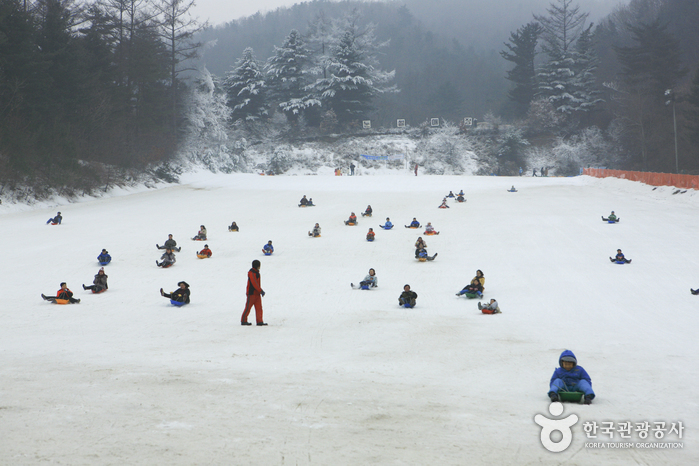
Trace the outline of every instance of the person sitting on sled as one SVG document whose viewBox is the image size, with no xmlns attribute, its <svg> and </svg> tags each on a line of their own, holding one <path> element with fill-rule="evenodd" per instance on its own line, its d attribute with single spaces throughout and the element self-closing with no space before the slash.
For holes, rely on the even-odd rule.
<svg viewBox="0 0 699 466">
<path fill-rule="evenodd" d="M 263 246 L 262 251 L 264 253 L 268 255 L 270 255 L 274 252 L 274 248 L 270 239 L 268 242 L 268 243 Z"/>
<path fill-rule="evenodd" d="M 50 218 L 46 223 L 47 225 L 52 223 L 53 224 L 61 224 L 62 220 L 61 212 L 57 212 L 57 214 L 54 218 Z"/>
<path fill-rule="evenodd" d="M 550 389 L 548 395 L 552 402 L 560 401 L 559 391 L 575 392 L 575 391 L 584 393 L 584 404 L 590 404 L 595 397 L 590 377 L 583 367 L 577 365 L 577 359 L 571 350 L 564 350 L 559 357 L 559 367 L 555 369 L 550 381 Z"/>
<path fill-rule="evenodd" d="M 464 287 L 460 292 L 456 293 L 457 297 L 463 295 L 461 294 L 470 293 L 484 292 L 484 285 L 485 279 L 482 271 L 480 269 L 476 271 L 476 276 L 471 280 L 470 284 Z"/>
<path fill-rule="evenodd" d="M 239 227 L 238 227 L 236 222 L 234 220 L 231 225 L 228 228 L 228 230 L 232 232 L 235 231 L 239 231 Z"/>
<path fill-rule="evenodd" d="M 460 193 L 457 197 L 457 199 L 456 197 L 457 202 L 465 202 L 465 200 L 464 195 Z"/>
<path fill-rule="evenodd" d="M 367 216 L 371 217 L 373 212 L 371 205 L 368 205 L 365 211 L 365 212 L 362 213 L 362 216 Z"/>
<path fill-rule="evenodd" d="M 172 249 L 168 248 L 165 253 L 161 256 L 161 260 L 160 264 L 156 259 L 156 265 L 159 267 L 168 267 L 172 265 L 176 262 L 175 254 L 173 253 Z"/>
<path fill-rule="evenodd" d="M 309 198 L 308 200 L 308 204 L 306 205 L 311 206 L 315 206 L 315 204 L 313 202 L 312 198 Z"/>
<path fill-rule="evenodd" d="M 206 256 L 210 258 L 212 256 L 212 252 L 209 248 L 208 244 L 205 244 L 204 248 L 196 254 Z"/>
<path fill-rule="evenodd" d="M 368 273 L 363 280 L 359 282 L 359 288 L 366 287 L 378 287 L 378 278 L 376 275 L 375 269 L 370 268 Z M 354 284 L 352 282 L 350 286 L 354 288 Z"/>
<path fill-rule="evenodd" d="M 442 202 L 442 204 L 438 207 L 441 208 L 449 208 L 449 206 L 447 204 L 447 198 L 445 197 Z"/>
<path fill-rule="evenodd" d="M 157 243 L 156 246 L 159 249 L 170 249 L 175 251 L 180 252 L 181 248 L 176 247 L 176 242 L 173 238 L 173 234 L 169 234 L 168 237 L 168 241 L 167 239 L 163 246 L 159 246 Z"/>
<path fill-rule="evenodd" d="M 622 249 L 617 249 L 617 253 L 615 257 L 615 258 L 610 257 L 610 261 L 613 262 L 620 262 L 629 263 L 633 260 L 629 259 L 626 259 L 624 255 L 621 250 Z"/>
<path fill-rule="evenodd" d="M 413 228 L 418 228 L 420 227 L 420 223 L 415 219 L 417 218 L 413 218 L 412 222 L 406 227 Z"/>
<path fill-rule="evenodd" d="M 437 234 L 437 233 L 431 223 L 432 222 L 428 222 L 428 224 L 426 225 L 424 234 Z"/>
<path fill-rule="evenodd" d="M 57 299 L 66 300 L 70 303 L 80 303 L 80 299 L 73 298 L 73 293 L 67 286 L 66 282 L 60 282 L 60 288 L 57 292 L 55 297 L 53 296 L 46 296 L 42 293 L 41 295 L 43 299 L 55 303 Z"/>
<path fill-rule="evenodd" d="M 98 293 L 109 288 L 107 282 L 108 277 L 105 272 L 103 267 L 99 269 L 98 274 L 94 275 L 93 285 L 88 286 L 82 285 L 84 290 L 90 290 L 94 292 L 94 293 Z"/>
<path fill-rule="evenodd" d="M 299 206 L 307 206 L 309 203 L 308 198 L 307 200 L 306 195 L 303 195 L 303 196 L 299 203 Z"/>
<path fill-rule="evenodd" d="M 314 237 L 320 237 L 321 235 L 321 228 L 319 225 L 319 223 L 316 223 L 312 231 L 313 232 L 308 232 L 308 235 Z"/>
<path fill-rule="evenodd" d="M 389 218 L 387 217 L 384 225 L 381 225 L 382 228 L 387 230 L 393 228 L 393 225 Z"/>
<path fill-rule="evenodd" d="M 450 190 L 448 195 L 446 197 L 450 198 L 454 198 L 455 196 L 451 190 Z"/>
<path fill-rule="evenodd" d="M 418 250 L 427 248 L 426 247 L 426 242 L 421 238 L 423 237 L 418 237 L 417 242 L 416 240 L 415 246 L 416 250 L 415 257 L 418 257 Z"/>
<path fill-rule="evenodd" d="M 497 302 L 494 298 L 491 298 L 490 302 L 484 305 L 480 303 L 482 302 L 478 302 L 478 309 L 481 310 L 487 310 L 492 311 L 493 314 L 501 313 L 501 311 Z"/>
<path fill-rule="evenodd" d="M 102 249 L 101 253 L 97 256 L 98 262 L 103 263 L 108 263 L 110 262 L 112 258 L 111 257 L 106 249 Z"/>
<path fill-rule="evenodd" d="M 514 186 L 514 184 L 509 191 L 508 189 L 509 192 L 517 192 L 517 191 Z"/>
<path fill-rule="evenodd" d="M 690 288 L 690 290 L 691 294 L 695 295 L 699 294 L 699 288 L 695 290 Z"/>
<path fill-rule="evenodd" d="M 418 248 L 420 249 L 416 249 L 416 253 L 415 257 L 420 260 L 424 260 L 431 261 L 435 259 L 438 254 L 439 253 L 436 253 L 432 256 L 430 257 L 427 252 L 425 248 Z"/>
<path fill-rule="evenodd" d="M 353 224 L 357 224 L 357 218 L 354 212 L 351 212 L 351 214 L 349 218 L 345 223 L 347 225 Z"/>
<path fill-rule="evenodd" d="M 161 296 L 163 296 L 174 301 L 178 302 L 182 302 L 186 304 L 190 303 L 190 291 L 189 286 L 186 282 L 182 281 L 177 284 L 179 288 L 171 293 L 165 293 L 161 287 L 160 292 Z"/>
<path fill-rule="evenodd" d="M 463 189 L 461 189 L 457 196 L 463 196 L 465 195 L 463 191 Z"/>
<path fill-rule="evenodd" d="M 191 239 L 195 240 L 207 240 L 207 230 L 204 225 L 201 225 L 199 231 L 196 236 Z"/>
<path fill-rule="evenodd" d="M 404 290 L 399 297 L 399 305 L 402 306 L 408 304 L 410 308 L 415 306 L 418 295 L 413 291 L 411 291 L 410 285 L 406 284 L 403 289 Z"/>
<path fill-rule="evenodd" d="M 605 221 L 609 221 L 616 222 L 618 217 L 616 216 L 614 211 L 611 211 L 611 214 L 606 218 L 602 217 L 602 219 Z"/>
<path fill-rule="evenodd" d="M 373 228 L 369 228 L 369 230 L 366 236 L 366 239 L 369 241 L 373 241 L 375 238 L 375 234 L 373 230 Z"/>
</svg>

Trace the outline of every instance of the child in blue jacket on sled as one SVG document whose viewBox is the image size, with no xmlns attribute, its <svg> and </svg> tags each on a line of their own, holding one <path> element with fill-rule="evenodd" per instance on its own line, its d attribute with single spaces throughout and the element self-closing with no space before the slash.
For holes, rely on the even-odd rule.
<svg viewBox="0 0 699 466">
<path fill-rule="evenodd" d="M 576 391 L 584 393 L 584 404 L 590 404 L 595 395 L 591 385 L 591 379 L 583 367 L 577 365 L 577 359 L 571 350 L 564 350 L 559 357 L 559 363 L 560 367 L 555 370 L 550 381 L 550 390 L 548 395 L 552 402 L 560 401 L 558 391 L 566 391 L 571 392 Z"/>
</svg>

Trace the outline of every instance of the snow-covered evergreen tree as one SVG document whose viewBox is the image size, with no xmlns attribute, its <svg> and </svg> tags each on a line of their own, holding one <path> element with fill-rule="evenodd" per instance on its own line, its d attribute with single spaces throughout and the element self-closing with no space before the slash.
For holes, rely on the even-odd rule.
<svg viewBox="0 0 699 466">
<path fill-rule="evenodd" d="M 232 109 L 232 116 L 233 120 L 255 121 L 268 115 L 268 108 L 266 100 L 266 86 L 263 72 L 256 59 L 252 48 L 248 47 L 244 51 L 242 57 L 237 60 L 232 70 L 227 74 L 223 84 L 228 96 L 228 104 Z"/>
<path fill-rule="evenodd" d="M 318 79 L 313 87 L 323 103 L 324 108 L 333 109 L 341 123 L 346 123 L 360 118 L 373 108 L 371 104 L 374 97 L 382 93 L 396 91 L 396 86 L 383 86 L 395 77 L 395 71 L 385 72 L 379 69 L 375 51 L 383 44 L 377 44 L 374 34 L 374 26 L 370 25 L 360 31 L 356 24 L 356 19 L 350 19 L 344 28 L 339 40 L 331 49 L 332 53 L 324 67 L 327 71 L 327 77 Z"/>
<path fill-rule="evenodd" d="M 536 22 L 532 22 L 511 33 L 509 43 L 504 44 L 508 50 L 500 51 L 501 57 L 515 64 L 513 68 L 507 72 L 507 78 L 516 86 L 508 92 L 509 99 L 515 103 L 515 112 L 519 117 L 525 114 L 537 91 L 537 84 L 535 64 L 536 50 L 539 36 L 542 30 L 541 26 Z"/>
<path fill-rule="evenodd" d="M 301 36 L 297 30 L 293 29 L 285 39 L 281 47 L 274 47 L 275 54 L 267 60 L 265 70 L 268 77 L 268 84 L 270 100 L 274 100 L 290 122 L 295 122 L 305 109 L 315 105 L 319 106 L 321 102 L 306 90 L 311 81 L 309 78 L 311 62 L 311 53 L 307 48 Z"/>
<path fill-rule="evenodd" d="M 549 16 L 534 15 L 535 19 L 539 22 L 543 29 L 541 36 L 543 41 L 542 49 L 548 56 L 548 61 L 540 69 L 538 73 L 539 85 L 539 96 L 547 97 L 556 110 L 565 114 L 570 114 L 578 109 L 575 84 L 576 58 L 575 46 L 584 28 L 589 13 L 580 13 L 579 6 L 571 6 L 573 0 L 556 0 L 557 4 L 551 4 L 547 10 Z"/>
<path fill-rule="evenodd" d="M 574 111 L 579 112 L 588 112 L 592 110 L 596 104 L 604 100 L 599 97 L 601 93 L 597 87 L 594 73 L 598 66 L 599 61 L 593 45 L 592 23 L 586 29 L 582 31 L 576 43 L 574 57 L 575 61 L 573 83 L 573 103 L 575 104 Z"/>
</svg>

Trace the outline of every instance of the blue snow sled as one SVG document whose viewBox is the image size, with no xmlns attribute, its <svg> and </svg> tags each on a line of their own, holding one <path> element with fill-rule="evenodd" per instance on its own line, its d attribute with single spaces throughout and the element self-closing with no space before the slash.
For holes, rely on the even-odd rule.
<svg viewBox="0 0 699 466">
<path fill-rule="evenodd" d="M 374 241 L 374 238 L 367 238 L 367 241 L 372 242 Z"/>
<path fill-rule="evenodd" d="M 617 260 L 618 261 L 613 261 L 617 264 L 621 264 L 622 265 L 627 263 L 625 261 L 621 261 Z"/>
<path fill-rule="evenodd" d="M 409 303 L 406 303 L 402 305 L 402 307 L 407 308 L 413 308 L 414 306 Z"/>
<path fill-rule="evenodd" d="M 170 301 L 172 305 L 180 307 L 181 306 L 185 305 L 186 303 L 182 301 L 176 301 L 171 299 Z"/>
<path fill-rule="evenodd" d="M 107 260 L 109 261 L 99 261 L 99 264 L 103 266 L 105 266 L 109 264 L 111 260 Z"/>
<path fill-rule="evenodd" d="M 370 286 L 368 285 L 360 285 L 359 289 L 362 290 L 369 290 L 370 288 Z"/>
<path fill-rule="evenodd" d="M 273 255 L 272 254 L 272 252 L 266 251 L 264 251 L 264 255 L 267 256 Z"/>
<path fill-rule="evenodd" d="M 394 225 L 392 225 L 388 227 L 387 227 L 384 225 L 379 225 L 379 227 L 385 230 L 389 230 L 393 228 Z"/>
<path fill-rule="evenodd" d="M 607 223 L 613 224 L 618 222 L 613 220 L 608 220 Z"/>
</svg>

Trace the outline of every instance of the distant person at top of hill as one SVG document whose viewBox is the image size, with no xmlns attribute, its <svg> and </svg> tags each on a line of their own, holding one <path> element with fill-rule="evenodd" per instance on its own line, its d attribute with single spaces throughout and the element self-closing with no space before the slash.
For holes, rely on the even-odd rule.
<svg viewBox="0 0 699 466">
<path fill-rule="evenodd" d="M 351 212 L 351 215 L 350 215 L 348 220 L 346 221 L 345 222 L 346 225 L 355 225 L 359 222 L 357 222 L 357 218 L 354 212 Z"/>
<path fill-rule="evenodd" d="M 56 296 L 46 296 L 43 294 L 41 294 L 42 298 L 45 300 L 53 302 L 55 304 L 57 299 L 69 301 L 69 303 L 80 303 L 80 299 L 73 298 L 73 293 L 67 286 L 66 282 L 60 282 L 60 289 L 57 291 Z"/>
<path fill-rule="evenodd" d="M 439 208 L 450 208 L 447 204 L 447 198 L 445 197 L 442 202 Z"/>
<path fill-rule="evenodd" d="M 321 228 L 318 223 L 317 222 L 312 230 L 308 232 L 308 235 L 314 237 L 320 237 L 321 235 Z"/>
<path fill-rule="evenodd" d="M 61 212 L 57 212 L 57 215 L 54 217 L 49 219 L 46 223 L 47 225 L 50 224 L 58 224 L 60 225 L 62 221 L 62 217 Z"/>
<path fill-rule="evenodd" d="M 235 232 L 239 231 L 239 227 L 238 227 L 236 222 L 234 220 L 231 225 L 228 228 L 229 231 L 234 232 L 235 230 Z"/>
<path fill-rule="evenodd" d="M 611 262 L 618 262 L 629 263 L 633 260 L 629 259 L 626 259 L 623 253 L 622 253 L 621 249 L 618 249 L 616 255 L 613 259 L 612 257 L 609 258 Z"/>
<path fill-rule="evenodd" d="M 573 352 L 569 350 L 564 350 L 559 357 L 559 367 L 555 369 L 550 381 L 550 389 L 548 393 L 551 402 L 556 402 L 560 400 L 559 392 L 564 391 L 571 392 L 576 391 L 584 393 L 584 403 L 589 405 L 596 396 L 592 388 L 591 378 L 582 366 L 577 365 L 577 360 Z"/>
<path fill-rule="evenodd" d="M 103 266 L 94 277 L 93 281 L 93 285 L 88 286 L 82 285 L 84 290 L 92 290 L 95 294 L 108 289 L 108 285 L 107 281 L 108 277 L 105 273 Z"/>
<path fill-rule="evenodd" d="M 203 241 L 207 240 L 207 230 L 205 226 L 201 225 L 199 230 L 196 236 L 191 239 L 196 240 L 203 240 Z"/>
<path fill-rule="evenodd" d="M 180 253 L 181 249 L 181 248 L 176 247 L 177 244 L 173 237 L 172 233 L 168 235 L 168 241 L 167 239 L 163 246 L 159 246 L 157 243 L 156 246 L 159 249 L 170 249 Z"/>
<path fill-rule="evenodd" d="M 512 192 L 517 192 L 517 191 L 514 186 L 514 185 L 507 191 Z"/>
</svg>

